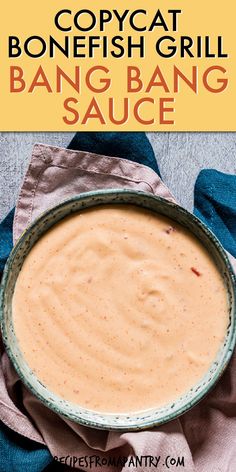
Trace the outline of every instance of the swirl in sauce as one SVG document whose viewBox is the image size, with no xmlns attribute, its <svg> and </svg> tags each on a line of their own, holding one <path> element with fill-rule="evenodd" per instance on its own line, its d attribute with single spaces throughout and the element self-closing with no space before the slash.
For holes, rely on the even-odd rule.
<svg viewBox="0 0 236 472">
<path fill-rule="evenodd" d="M 57 224 L 39 239 L 26 258 L 16 284 L 13 300 L 13 322 L 19 344 L 29 366 L 48 389 L 65 399 L 90 409 L 105 412 L 132 412 L 160 406 L 175 400 L 193 386 L 204 376 L 214 359 L 225 336 L 228 322 L 228 307 L 226 291 L 218 270 L 205 249 L 193 235 L 181 226 L 168 219 L 137 207 L 125 205 L 110 205 L 83 211 L 68 217 Z"/>
</svg>

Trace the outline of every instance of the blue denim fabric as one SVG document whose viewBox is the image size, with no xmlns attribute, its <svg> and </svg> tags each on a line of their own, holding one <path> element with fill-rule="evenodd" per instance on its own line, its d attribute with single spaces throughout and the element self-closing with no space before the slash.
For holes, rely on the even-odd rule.
<svg viewBox="0 0 236 472">
<path fill-rule="evenodd" d="M 39 444 L 25 438 L 12 431 L 3 424 L 0 424 L 0 472 L 18 472 L 25 470 L 28 472 L 40 472 L 52 462 L 52 457 L 47 448 L 39 445 Z"/>
<path fill-rule="evenodd" d="M 194 200 L 195 201 L 194 210 L 195 215 L 201 219 L 216 235 L 226 250 L 236 257 L 236 175 L 225 174 L 215 170 L 208 169 L 200 172 L 195 185 Z"/>
</svg>

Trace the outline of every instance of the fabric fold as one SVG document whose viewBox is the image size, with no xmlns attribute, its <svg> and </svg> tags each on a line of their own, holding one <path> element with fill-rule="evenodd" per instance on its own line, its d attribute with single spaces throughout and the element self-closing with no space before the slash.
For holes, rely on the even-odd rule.
<svg viewBox="0 0 236 472">
<path fill-rule="evenodd" d="M 119 188 L 136 189 L 159 195 L 167 199 L 173 200 L 172 196 L 157 174 L 149 167 L 124 159 L 81 151 L 76 151 L 44 145 L 36 144 L 33 150 L 31 161 L 20 192 L 15 213 L 13 231 L 14 243 L 29 224 L 43 212 L 61 201 L 86 191 L 107 188 Z"/>
</svg>

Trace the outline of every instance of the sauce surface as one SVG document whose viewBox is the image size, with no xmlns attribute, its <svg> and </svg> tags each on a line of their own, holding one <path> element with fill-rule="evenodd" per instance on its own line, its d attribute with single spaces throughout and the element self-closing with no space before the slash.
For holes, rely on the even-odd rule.
<svg viewBox="0 0 236 472">
<path fill-rule="evenodd" d="M 218 270 L 205 249 L 191 233 L 171 220 L 134 206 L 111 205 L 83 211 L 68 217 L 51 228 L 35 245 L 26 258 L 16 284 L 13 300 L 13 321 L 18 342 L 28 364 L 43 384 L 60 397 L 90 409 L 103 412 L 133 412 L 164 405 L 174 400 L 193 386 L 204 376 L 214 359 L 225 336 L 228 322 L 228 307 L 226 290 Z"/>
</svg>

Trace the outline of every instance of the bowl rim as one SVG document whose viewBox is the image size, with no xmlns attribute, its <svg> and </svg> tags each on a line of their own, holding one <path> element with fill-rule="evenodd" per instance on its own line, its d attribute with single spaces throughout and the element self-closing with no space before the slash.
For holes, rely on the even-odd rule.
<svg viewBox="0 0 236 472">
<path fill-rule="evenodd" d="M 25 230 L 15 244 L 8 258 L 4 268 L 0 289 L 0 322 L 3 342 L 7 353 L 17 373 L 24 384 L 44 405 L 58 414 L 66 418 L 79 424 L 97 429 L 119 431 L 134 431 L 141 430 L 161 425 L 177 418 L 188 411 L 205 397 L 213 388 L 223 374 L 232 356 L 236 342 L 236 277 L 228 256 L 221 243 L 211 230 L 200 219 L 178 204 L 159 196 L 154 195 L 150 193 L 138 190 L 120 189 L 101 189 L 82 193 L 66 199 L 42 212 Z M 122 195 L 128 195 L 136 197 L 144 197 L 158 202 L 181 213 L 192 221 L 192 223 L 202 230 L 205 235 L 213 244 L 225 267 L 232 286 L 232 327 L 229 338 L 227 342 L 228 347 L 221 361 L 218 366 L 219 371 L 215 372 L 211 379 L 203 390 L 195 394 L 193 399 L 188 401 L 172 413 L 168 413 L 161 418 L 155 420 L 153 417 L 150 421 L 146 420 L 139 424 L 115 424 L 113 425 L 100 423 L 74 414 L 69 413 L 59 406 L 52 403 L 39 393 L 31 383 L 24 377 L 17 359 L 11 350 L 11 346 L 8 342 L 5 321 L 5 297 L 8 279 L 11 268 L 18 251 L 30 233 L 54 211 L 56 212 L 64 207 L 80 201 L 88 200 L 92 197 L 116 196 L 117 194 Z M 114 201 L 110 203 L 103 202 L 99 204 L 96 202 L 89 207 L 95 207 L 100 205 L 119 204 L 141 206 L 138 201 L 133 203 Z M 97 412 L 83 408 L 90 413 L 96 413 L 100 415 L 109 417 L 109 413 Z M 112 413 L 113 416 L 126 417 L 130 415 L 126 413 Z M 65 400 L 63 401 L 73 407 L 77 405 Z M 48 229 L 41 232 L 35 243 Z M 86 210 L 86 206 L 77 211 Z M 58 222 L 67 216 L 63 215 Z M 131 416 L 140 412 L 132 412 Z M 139 413 L 142 417 L 144 410 Z M 47 387 L 47 392 L 52 393 Z M 188 390 L 183 396 L 187 395 Z"/>
</svg>

